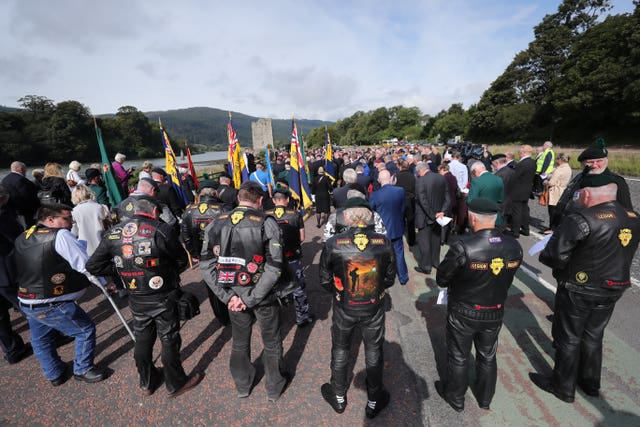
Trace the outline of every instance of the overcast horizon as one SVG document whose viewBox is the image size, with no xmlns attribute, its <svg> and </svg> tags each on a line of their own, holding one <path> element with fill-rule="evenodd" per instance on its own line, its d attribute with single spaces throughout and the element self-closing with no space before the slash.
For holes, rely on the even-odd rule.
<svg viewBox="0 0 640 427">
<path fill-rule="evenodd" d="M 159 111 L 195 107 L 208 107 L 234 111 L 257 117 L 338 120 L 356 112 L 397 105 L 419 107 L 423 113 L 434 114 L 460 101 L 468 109 L 503 71 L 517 53 L 525 49 L 533 39 L 533 29 L 546 14 L 555 13 L 561 1 L 508 0 L 472 1 L 468 0 L 380 1 L 315 1 L 301 6 L 301 2 L 278 0 L 270 2 L 237 1 L 232 4 L 201 1 L 180 2 L 115 0 L 99 3 L 65 0 L 55 2 L 6 0 L 0 4 L 0 84 L 0 105 L 18 107 L 18 99 L 26 95 L 41 95 L 58 102 L 72 99 L 86 105 L 93 114 L 114 114 L 120 106 L 131 105 L 142 111 Z M 633 11 L 632 0 L 613 1 L 612 14 Z"/>
</svg>

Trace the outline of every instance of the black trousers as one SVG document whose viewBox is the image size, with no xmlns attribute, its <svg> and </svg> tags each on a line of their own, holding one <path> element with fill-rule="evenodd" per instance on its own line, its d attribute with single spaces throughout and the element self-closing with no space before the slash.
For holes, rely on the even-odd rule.
<svg viewBox="0 0 640 427">
<path fill-rule="evenodd" d="M 221 324 L 225 326 L 229 325 L 230 323 L 229 311 L 227 305 L 222 302 L 218 298 L 204 281 L 203 282 L 202 282 L 207 291 L 210 305 L 214 314 Z"/>
<path fill-rule="evenodd" d="M 16 291 L 14 288 L 4 287 L 0 287 L 0 345 L 5 355 L 5 359 L 12 362 L 17 354 L 18 355 L 24 348 L 24 343 L 21 337 L 11 329 L 11 320 L 9 310 L 13 305 L 13 300 L 17 300 L 15 296 Z"/>
<path fill-rule="evenodd" d="M 608 297 L 588 295 L 570 290 L 563 286 L 559 286 L 556 295 L 556 307 L 554 321 L 554 338 L 557 344 L 552 381 L 552 385 L 557 393 L 567 397 L 574 397 L 577 380 L 586 389 L 596 391 L 600 389 L 600 383 L 602 360 L 602 344 L 604 331 L 610 319 L 620 294 Z"/>
<path fill-rule="evenodd" d="M 134 320 L 134 332 L 136 339 L 134 351 L 134 357 L 140 378 L 140 387 L 146 389 L 155 382 L 158 372 L 153 363 L 153 347 L 156 340 L 156 334 L 161 340 L 161 357 L 166 388 L 169 393 L 173 393 L 184 385 L 187 380 L 180 358 L 181 338 L 179 332 L 179 319 L 177 303 L 179 296 L 179 291 L 172 291 L 167 294 L 138 296 L 134 294 L 130 295 L 130 306 Z"/>
<path fill-rule="evenodd" d="M 520 232 L 529 233 L 530 214 L 530 210 L 528 205 L 528 201 L 512 201 L 512 231 L 515 237 L 519 237 Z"/>
<path fill-rule="evenodd" d="M 367 396 L 369 400 L 376 400 L 383 387 L 383 347 L 385 331 L 385 313 L 383 305 L 373 314 L 354 315 L 346 313 L 338 304 L 333 304 L 331 378 L 331 383 L 336 394 L 343 397 L 349 388 L 348 373 L 349 357 L 353 333 L 356 328 L 360 328 L 364 344 L 365 354 Z"/>
<path fill-rule="evenodd" d="M 481 320 L 469 317 L 449 308 L 448 312 L 446 337 L 448 362 L 446 388 L 445 392 L 447 399 L 457 405 L 463 405 L 468 384 L 468 363 L 472 344 L 475 344 L 476 379 L 474 388 L 479 405 L 489 405 L 495 393 L 497 378 L 497 367 L 496 356 L 498 344 L 498 336 L 502 326 L 502 314 L 496 312 L 494 316 L 489 316 L 490 320 Z"/>
<path fill-rule="evenodd" d="M 420 251 L 419 267 L 425 270 L 430 270 L 434 267 L 439 267 L 440 255 L 441 227 L 435 223 L 433 224 L 427 225 L 423 228 L 419 229 L 417 238 Z"/>
<path fill-rule="evenodd" d="M 415 220 L 415 200 L 411 199 L 410 203 L 406 201 L 407 205 L 404 212 L 405 223 L 407 232 L 407 245 L 411 246 L 415 245 L 416 241 Z"/>
</svg>

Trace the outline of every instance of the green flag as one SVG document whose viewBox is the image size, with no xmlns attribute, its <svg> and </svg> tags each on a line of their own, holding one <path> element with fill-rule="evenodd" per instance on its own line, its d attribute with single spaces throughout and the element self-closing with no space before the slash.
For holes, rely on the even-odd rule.
<svg viewBox="0 0 640 427">
<path fill-rule="evenodd" d="M 100 129 L 94 119 L 95 128 L 99 147 L 101 155 L 102 168 L 102 172 L 104 183 L 105 183 L 109 199 L 112 207 L 114 207 L 120 203 L 123 198 L 121 186 L 117 182 L 114 176 L 110 162 L 105 149 Z"/>
</svg>

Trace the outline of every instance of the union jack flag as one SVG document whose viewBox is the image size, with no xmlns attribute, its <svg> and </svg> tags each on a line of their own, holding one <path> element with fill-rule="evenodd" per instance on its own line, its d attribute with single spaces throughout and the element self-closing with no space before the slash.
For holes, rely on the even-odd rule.
<svg viewBox="0 0 640 427">
<path fill-rule="evenodd" d="M 235 279 L 236 272 L 230 271 L 219 271 L 218 274 L 218 283 L 221 283 L 230 284 L 234 283 Z"/>
</svg>

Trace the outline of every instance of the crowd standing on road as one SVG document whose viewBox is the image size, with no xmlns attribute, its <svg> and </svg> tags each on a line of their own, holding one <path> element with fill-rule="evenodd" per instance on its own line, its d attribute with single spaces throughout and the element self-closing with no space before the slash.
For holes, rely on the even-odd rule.
<svg viewBox="0 0 640 427">
<path fill-rule="evenodd" d="M 531 145 L 521 145 L 517 162 L 512 153 L 490 153 L 486 146 L 479 150 L 440 149 L 422 144 L 333 150 L 334 160 L 325 160 L 323 149 L 310 150 L 306 159 L 310 169 L 309 183 L 315 194 L 317 227 L 324 227 L 324 244 L 320 260 L 320 285 L 331 295 L 333 307 L 330 381 L 320 386 L 319 394 L 338 414 L 345 411 L 349 386 L 349 350 L 355 329 L 361 332 L 365 348 L 367 400 L 364 413 L 371 419 L 387 406 L 392 396 L 383 384 L 383 341 L 387 290 L 396 280 L 404 286 L 410 278 L 405 258 L 404 237 L 414 250 L 419 275 L 434 275 L 438 286 L 447 289 L 447 376 L 435 382 L 436 391 L 456 412 L 464 409 L 471 349 L 475 345 L 476 379 L 472 386 L 479 406 L 489 411 L 497 380 L 496 346 L 504 315 L 507 292 L 524 256 L 518 237 L 531 233 L 528 201 L 547 189 L 551 238 L 540 256 L 558 281 L 552 334 L 556 348 L 553 376 L 531 373 L 532 383 L 566 402 L 573 402 L 577 385 L 589 396 L 598 396 L 601 382 L 603 334 L 618 299 L 630 285 L 630 265 L 640 239 L 640 218 L 633 209 L 626 180 L 608 169 L 608 153 L 602 142 L 584 150 L 578 158 L 584 168 L 573 180 L 566 155 L 554 153 L 550 140 L 540 146 L 536 160 Z M 58 163 L 47 163 L 42 180 L 33 182 L 24 176 L 26 165 L 16 160 L 0 186 L 0 343 L 7 362 L 16 363 L 34 353 L 52 386 L 62 385 L 70 376 L 56 351 L 56 340 L 66 335 L 77 342 L 73 373 L 76 380 L 92 383 L 102 381 L 108 374 L 94 366 L 95 325 L 77 302 L 90 284 L 128 296 L 133 319 L 134 355 L 142 394 L 152 395 L 163 382 L 170 396 L 176 397 L 199 385 L 204 372 L 185 373 L 181 363 L 179 322 L 199 314 L 197 299 L 180 287 L 180 274 L 190 263 L 199 265 L 213 312 L 222 325 L 231 327 L 230 371 L 239 398 L 249 397 L 256 382 L 256 370 L 251 361 L 251 337 L 254 320 L 261 330 L 267 399 L 276 403 L 293 377 L 283 362 L 280 310 L 293 302 L 298 328 L 314 322 L 305 287 L 302 247 L 304 240 L 304 213 L 288 184 L 291 168 L 287 152 L 275 152 L 273 186 L 263 163 L 246 150 L 251 178 L 235 190 L 228 174 L 200 183 L 199 194 L 189 183 L 190 204 L 184 204 L 167 181 L 167 173 L 146 161 L 133 191 L 117 206 L 109 207 L 100 164 L 91 165 L 82 178 L 80 162 L 71 161 L 66 177 Z M 11 328 L 9 307 L 19 309 L 29 321 L 31 341 L 28 345 Z M 123 189 L 128 189 L 133 170 L 121 166 L 126 157 L 119 152 L 111 165 Z M 153 346 L 158 335 L 161 342 L 162 370 L 153 363 Z M 447 242 L 449 250 L 441 261 L 439 248 Z"/>
</svg>

